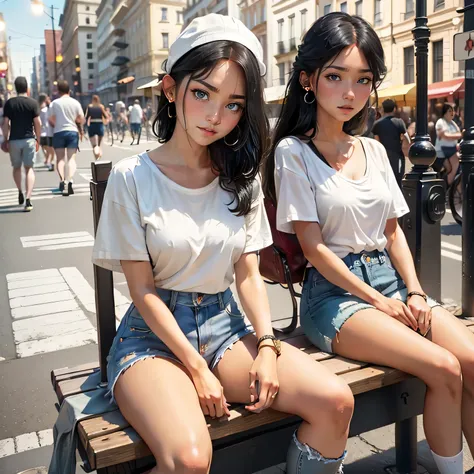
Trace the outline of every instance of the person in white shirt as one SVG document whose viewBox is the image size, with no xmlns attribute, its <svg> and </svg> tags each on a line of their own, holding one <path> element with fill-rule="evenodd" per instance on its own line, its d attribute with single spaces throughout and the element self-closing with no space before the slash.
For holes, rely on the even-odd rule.
<svg viewBox="0 0 474 474">
<path fill-rule="evenodd" d="M 51 171 L 54 171 L 54 157 L 55 155 L 53 145 L 53 135 L 52 128 L 50 124 L 48 119 L 51 101 L 48 95 L 43 93 L 39 95 L 39 99 L 41 126 L 41 131 L 40 144 L 42 148 L 45 159 L 44 165 Z"/>
<path fill-rule="evenodd" d="M 268 300 L 258 266 L 257 252 L 272 242 L 258 174 L 269 132 L 263 108 L 263 49 L 257 38 L 237 18 L 213 14 L 194 19 L 170 48 L 163 80 L 156 130 L 162 146 L 116 163 L 109 176 L 93 251 L 93 263 L 125 274 L 133 303 L 119 326 L 108 360 L 108 380 L 111 397 L 160 463 L 148 473 L 208 473 L 213 449 L 205 416 L 217 417 L 229 416 L 228 402 L 246 403 L 246 409 L 256 414 L 268 408 L 298 415 L 304 420 L 289 445 L 287 468 L 289 474 L 339 474 L 353 409 L 353 395 L 345 382 L 298 349 L 274 339 Z M 246 318 L 239 308 L 229 287 L 234 280 Z M 306 470 L 301 470 L 301 457 L 307 460 Z"/>
<path fill-rule="evenodd" d="M 48 120 L 53 129 L 53 145 L 57 158 L 57 169 L 60 179 L 59 190 L 66 196 L 74 194 L 73 185 L 73 179 L 76 169 L 76 155 L 79 145 L 79 140 L 82 141 L 83 135 L 82 127 L 85 121 L 84 114 L 80 103 L 69 95 L 70 91 L 69 85 L 67 81 L 59 80 L 57 87 L 60 97 L 52 102 Z"/>
<path fill-rule="evenodd" d="M 369 23 L 359 17 L 335 11 L 318 19 L 305 35 L 294 63 L 272 145 L 273 158 L 267 161 L 264 183 L 266 195 L 276 203 L 276 226 L 278 231 L 296 234 L 308 264 L 303 287 L 300 309 L 301 324 L 307 337 L 322 350 L 352 359 L 393 367 L 418 377 L 426 383 L 427 389 L 423 412 L 425 434 L 440 474 L 463 474 L 462 429 L 472 453 L 474 450 L 474 335 L 455 317 L 425 293 L 418 279 L 410 249 L 397 219 L 410 211 L 398 186 L 385 149 L 377 140 L 358 136 L 364 128 L 370 101 L 386 72 L 382 43 Z"/>
<path fill-rule="evenodd" d="M 138 99 L 134 100 L 134 104 L 130 110 L 129 117 L 130 127 L 132 138 L 131 146 L 133 145 L 137 136 L 137 146 L 140 140 L 141 130 L 142 125 L 144 116 L 143 115 L 143 110 Z"/>
</svg>

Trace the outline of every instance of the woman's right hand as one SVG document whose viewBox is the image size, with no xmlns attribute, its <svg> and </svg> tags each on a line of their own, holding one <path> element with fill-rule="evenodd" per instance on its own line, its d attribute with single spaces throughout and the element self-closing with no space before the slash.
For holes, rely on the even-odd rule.
<svg viewBox="0 0 474 474">
<path fill-rule="evenodd" d="M 380 294 L 376 300 L 374 305 L 377 309 L 399 321 L 416 331 L 418 328 L 418 323 L 416 319 L 407 305 L 400 300 L 392 298 L 388 298 Z"/>
<path fill-rule="evenodd" d="M 192 373 L 190 373 L 199 398 L 200 403 L 203 413 L 212 417 L 212 418 L 225 416 L 230 416 L 230 412 L 228 408 L 227 402 L 223 392 L 223 388 L 218 379 L 211 371 L 208 367 L 207 367 Z"/>
</svg>

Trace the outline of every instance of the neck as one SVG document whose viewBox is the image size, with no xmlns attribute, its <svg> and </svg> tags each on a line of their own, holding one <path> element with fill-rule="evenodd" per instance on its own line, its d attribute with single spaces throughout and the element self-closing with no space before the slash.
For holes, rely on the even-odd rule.
<svg viewBox="0 0 474 474">
<path fill-rule="evenodd" d="M 383 116 L 384 117 L 393 116 L 394 114 L 394 112 L 385 113 L 384 111 Z"/>
<path fill-rule="evenodd" d="M 25 93 L 17 93 L 17 96 L 27 96 L 27 95 L 26 91 Z"/>
<path fill-rule="evenodd" d="M 324 111 L 319 108 L 317 112 L 317 121 L 316 119 L 317 126 L 316 139 L 321 141 L 325 141 L 338 142 L 346 138 L 346 134 L 343 130 L 344 122 L 339 121 L 335 119 L 328 114 Z"/>
<path fill-rule="evenodd" d="M 174 163 L 196 169 L 209 167 L 210 163 L 208 153 L 208 147 L 199 145 L 191 139 L 178 121 L 177 121 L 173 135 L 166 146 L 170 155 L 174 157 Z"/>
</svg>

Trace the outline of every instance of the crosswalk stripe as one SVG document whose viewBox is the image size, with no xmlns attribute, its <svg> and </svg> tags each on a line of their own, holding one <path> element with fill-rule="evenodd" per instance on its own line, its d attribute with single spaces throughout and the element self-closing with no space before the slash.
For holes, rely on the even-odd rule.
<svg viewBox="0 0 474 474">
<path fill-rule="evenodd" d="M 462 256 L 454 253 L 447 250 L 441 249 L 441 254 L 444 258 L 445 257 L 458 261 L 462 262 Z"/>
<path fill-rule="evenodd" d="M 36 247 L 40 250 L 54 250 L 79 247 L 86 247 L 93 246 L 94 242 L 94 238 L 87 232 L 77 232 L 75 233 L 55 234 L 49 235 L 51 236 L 43 235 L 34 237 L 20 237 L 20 239 L 24 248 L 29 248 Z"/>
<path fill-rule="evenodd" d="M 460 247 L 444 241 L 441 242 L 441 247 L 450 250 L 459 251 L 457 252 L 462 252 L 462 247 Z"/>
<path fill-rule="evenodd" d="M 20 238 L 22 242 L 29 242 L 33 241 L 38 242 L 44 240 L 56 239 L 60 238 L 64 238 L 83 237 L 90 236 L 90 233 L 86 231 L 76 231 L 78 232 L 73 232 L 58 234 L 51 234 L 32 236 L 28 236 Z"/>
</svg>

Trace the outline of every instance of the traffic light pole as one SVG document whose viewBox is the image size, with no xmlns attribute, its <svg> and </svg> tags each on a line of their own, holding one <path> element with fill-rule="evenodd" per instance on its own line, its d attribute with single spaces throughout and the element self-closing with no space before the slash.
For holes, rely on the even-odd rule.
<svg viewBox="0 0 474 474">
<path fill-rule="evenodd" d="M 463 198 L 462 249 L 462 313 L 464 317 L 474 317 L 474 194 L 474 79 L 474 56 L 466 60 L 465 73 L 465 91 L 464 124 L 465 129 L 460 149 L 461 156 L 460 163 L 462 175 Z M 464 32 L 474 31 L 474 0 L 465 0 L 465 7 L 456 11 L 464 14 Z"/>
</svg>

